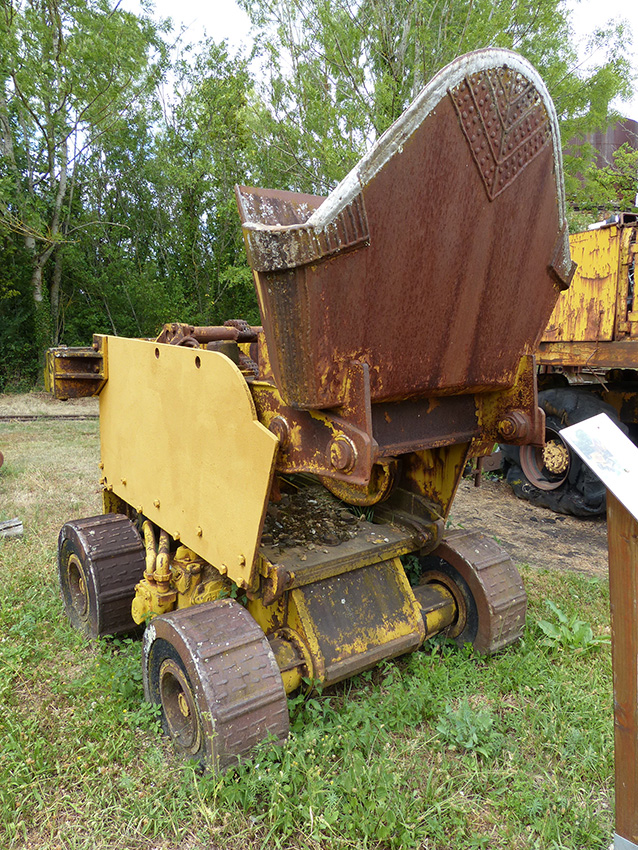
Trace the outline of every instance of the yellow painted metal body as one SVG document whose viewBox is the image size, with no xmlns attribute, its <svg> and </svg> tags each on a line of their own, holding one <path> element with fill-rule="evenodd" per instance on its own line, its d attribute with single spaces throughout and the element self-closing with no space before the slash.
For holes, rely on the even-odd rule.
<svg viewBox="0 0 638 850">
<path fill-rule="evenodd" d="M 156 344 L 148 341 L 110 337 L 105 340 L 109 366 L 109 378 L 100 395 L 101 445 L 104 486 L 217 569 L 241 587 L 248 587 L 256 578 L 256 556 L 273 474 L 277 438 L 258 421 L 249 388 L 239 369 L 224 355 L 206 350 Z"/>
<path fill-rule="evenodd" d="M 384 408 L 384 421 L 393 428 L 384 446 L 375 439 L 367 365 L 353 362 L 345 405 L 336 410 L 298 410 L 285 406 L 270 375 L 268 353 L 262 333 L 258 335 L 259 379 L 242 373 L 230 356 L 203 348 L 112 337 L 96 337 L 93 347 L 79 353 L 78 362 L 91 364 L 91 379 L 75 379 L 73 356 L 50 356 L 51 386 L 56 393 L 100 394 L 101 462 L 105 512 L 126 513 L 142 529 L 146 553 L 144 574 L 140 576 L 132 603 L 133 621 L 142 624 L 161 614 L 233 595 L 246 596 L 247 607 L 270 641 L 287 693 L 307 679 L 330 685 L 388 658 L 412 651 L 429 636 L 447 628 L 458 614 L 457 600 L 444 589 L 426 604 L 414 595 L 400 559 L 409 553 L 423 555 L 436 549 L 467 459 L 508 429 L 507 438 L 523 441 L 544 430 L 532 411 L 537 410 L 533 356 L 523 356 L 512 388 L 497 392 L 469 394 L 463 401 L 460 420 L 446 431 L 445 399 L 428 399 L 414 416 L 408 406 Z M 375 523 L 360 523 L 356 536 L 331 548 L 276 550 L 261 541 L 265 515 L 277 474 L 312 473 L 340 499 L 372 510 Z M 257 356 L 246 344 L 242 354 Z M 431 416 L 434 425 L 422 425 Z"/>
<path fill-rule="evenodd" d="M 570 247 L 572 258 L 578 266 L 570 288 L 560 295 L 547 327 L 543 335 L 543 341 L 596 341 L 611 340 L 615 338 L 616 303 L 618 296 L 618 281 L 621 247 L 621 231 L 615 227 L 609 227 L 570 235 Z"/>
<path fill-rule="evenodd" d="M 409 406 L 385 406 L 386 445 L 376 440 L 366 364 L 352 362 L 345 405 L 335 410 L 297 410 L 284 405 L 270 374 L 264 335 L 258 334 L 259 379 L 244 375 L 230 356 L 203 348 L 112 337 L 96 337 L 93 347 L 80 353 L 77 362 L 90 364 L 91 379 L 75 378 L 73 356 L 49 357 L 51 387 L 58 394 L 100 394 L 101 462 L 105 512 L 124 513 L 141 526 L 146 552 L 145 569 L 136 586 L 131 615 L 140 624 L 162 614 L 232 595 L 246 596 L 247 607 L 270 641 L 287 693 L 307 679 L 330 685 L 386 659 L 417 649 L 427 637 L 449 627 L 459 612 L 457 601 L 445 588 L 425 603 L 414 594 L 400 559 L 409 553 L 423 555 L 436 549 L 467 459 L 504 435 L 513 441 L 531 439 L 543 430 L 537 411 L 533 356 L 522 357 L 513 387 L 504 391 L 470 394 L 462 401 L 461 416 L 448 430 L 446 399 L 430 398 L 413 414 Z M 364 522 L 354 537 L 332 548 L 276 550 L 261 541 L 265 515 L 277 474 L 312 473 L 339 498 L 373 511 L 375 524 Z M 246 344 L 242 354 L 256 356 Z"/>
<path fill-rule="evenodd" d="M 578 266 L 569 290 L 561 293 L 544 334 L 536 356 L 540 365 L 588 368 L 589 369 L 636 368 L 638 364 L 638 305 L 633 290 L 633 277 L 636 254 L 638 225 L 625 221 L 570 235 L 571 254 Z"/>
<path fill-rule="evenodd" d="M 316 682 L 331 684 L 372 666 L 381 660 L 407 652 L 420 646 L 425 638 L 425 628 L 421 611 L 398 558 L 391 558 L 317 580 L 291 590 L 267 606 L 261 597 L 249 598 L 248 609 L 266 634 L 287 633 L 289 641 L 294 635 L 308 650 L 306 675 Z"/>
</svg>

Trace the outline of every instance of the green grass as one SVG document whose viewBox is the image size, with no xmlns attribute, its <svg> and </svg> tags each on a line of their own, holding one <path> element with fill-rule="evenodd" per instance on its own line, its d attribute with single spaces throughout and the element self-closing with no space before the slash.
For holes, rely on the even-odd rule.
<svg viewBox="0 0 638 850">
<path fill-rule="evenodd" d="M 218 777 L 203 776 L 176 758 L 159 732 L 156 715 L 142 701 L 139 641 L 105 641 L 87 645 L 64 620 L 55 573 L 56 532 L 67 518 L 99 512 L 97 427 L 94 422 L 0 424 L 0 444 L 6 463 L 0 471 L 0 504 L 7 517 L 19 516 L 26 528 L 23 540 L 0 539 L 0 847 L 75 850 L 214 850 L 218 848 L 346 848 L 444 850 L 477 848 L 601 850 L 609 845 L 613 829 L 613 730 L 610 646 L 589 641 L 574 642 L 546 600 L 552 600 L 569 623 L 588 623 L 595 638 L 610 633 L 606 584 L 576 575 L 522 570 L 531 603 L 527 629 L 522 643 L 488 660 L 435 639 L 422 651 L 379 667 L 316 697 L 290 700 L 292 735 L 284 748 L 262 747 L 253 760 Z M 556 624 L 556 637 L 550 642 L 539 621 Z"/>
</svg>

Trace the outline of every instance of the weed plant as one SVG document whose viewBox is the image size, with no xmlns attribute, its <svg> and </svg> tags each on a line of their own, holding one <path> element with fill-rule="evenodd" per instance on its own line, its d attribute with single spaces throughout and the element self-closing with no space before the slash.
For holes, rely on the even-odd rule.
<svg viewBox="0 0 638 850">
<path fill-rule="evenodd" d="M 0 446 L 6 458 L 0 473 L 0 501 L 3 517 L 20 517 L 26 530 L 23 539 L 0 539 L 0 849 L 67 850 L 213 850 L 243 848 L 283 848 L 387 850 L 451 850 L 473 848 L 520 850 L 601 850 L 608 847 L 613 830 L 613 732 L 610 646 L 598 639 L 609 633 L 607 587 L 596 579 L 521 568 L 531 605 L 522 643 L 488 659 L 438 638 L 416 653 L 382 665 L 319 695 L 300 695 L 290 700 L 291 737 L 283 747 L 262 746 L 251 760 L 219 776 L 201 775 L 193 765 L 177 760 L 160 733 L 157 715 L 142 699 L 139 640 L 85 642 L 66 624 L 57 587 L 55 560 L 57 532 L 65 520 L 99 512 L 97 423 L 47 422 L 0 424 Z"/>
</svg>

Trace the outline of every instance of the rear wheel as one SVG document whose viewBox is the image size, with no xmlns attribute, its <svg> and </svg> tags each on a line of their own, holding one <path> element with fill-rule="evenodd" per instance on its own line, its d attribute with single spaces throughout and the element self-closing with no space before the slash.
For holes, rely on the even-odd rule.
<svg viewBox="0 0 638 850">
<path fill-rule="evenodd" d="M 135 593 L 135 584 L 142 579 L 145 563 L 144 550 L 141 539 L 134 526 L 127 517 L 117 514 L 107 514 L 68 522 L 62 527 L 58 542 L 58 563 L 60 587 L 67 616 L 72 626 L 91 638 L 128 633 L 138 629 L 131 615 L 131 603 Z"/>
<path fill-rule="evenodd" d="M 604 412 L 625 432 L 625 427 L 621 424 L 614 408 L 587 390 L 557 388 L 539 392 L 539 404 L 545 412 L 546 418 L 545 447 L 525 446 L 501 446 L 507 467 L 507 480 L 517 496 L 537 505 L 549 508 L 560 513 L 582 516 L 604 514 L 606 507 L 606 487 L 560 437 L 562 429 Z"/>
<path fill-rule="evenodd" d="M 479 653 L 492 654 L 518 640 L 524 632 L 527 598 L 521 578 L 509 555 L 493 540 L 481 533 L 458 529 L 450 532 L 431 554 L 421 559 L 422 572 L 420 583 L 443 584 L 454 597 L 457 611 L 456 619 L 445 629 L 445 635 L 460 644 L 471 643 Z"/>
<path fill-rule="evenodd" d="M 157 617 L 147 627 L 144 638 L 143 669 L 145 695 L 148 701 L 161 707 L 163 729 L 179 753 L 217 772 L 235 763 L 257 744 L 269 737 L 282 743 L 288 735 L 289 723 L 286 695 L 279 669 L 267 638 L 247 610 L 231 599 L 220 599 Z"/>
</svg>

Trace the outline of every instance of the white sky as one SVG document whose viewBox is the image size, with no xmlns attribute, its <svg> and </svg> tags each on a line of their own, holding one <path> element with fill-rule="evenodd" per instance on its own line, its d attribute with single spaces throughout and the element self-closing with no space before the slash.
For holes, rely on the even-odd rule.
<svg viewBox="0 0 638 850">
<path fill-rule="evenodd" d="M 196 41 L 202 37 L 204 31 L 218 41 L 227 38 L 231 47 L 248 46 L 250 42 L 250 25 L 247 15 L 231 0 L 178 0 L 155 0 L 156 15 L 163 18 L 171 17 L 176 26 L 181 23 L 187 27 L 187 40 Z M 572 23 L 574 27 L 577 44 L 582 50 L 581 56 L 585 59 L 585 44 L 590 34 L 597 28 L 603 26 L 611 19 L 622 18 L 629 22 L 634 36 L 633 71 L 638 74 L 638 0 L 565 0 L 573 10 Z M 638 120 L 638 80 L 633 101 L 615 104 L 619 111 L 631 118 Z M 121 0 L 121 6 L 139 12 L 139 0 Z"/>
</svg>

